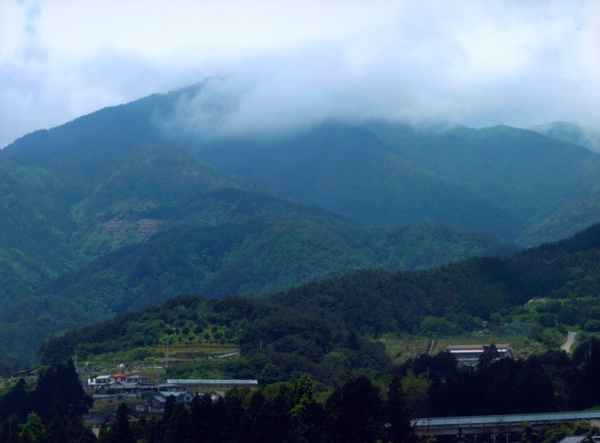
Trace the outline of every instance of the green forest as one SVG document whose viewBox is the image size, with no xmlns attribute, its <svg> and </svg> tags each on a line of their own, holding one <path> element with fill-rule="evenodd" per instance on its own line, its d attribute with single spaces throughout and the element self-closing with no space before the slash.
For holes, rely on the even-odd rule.
<svg viewBox="0 0 600 443">
<path fill-rule="evenodd" d="M 398 122 L 372 121 L 361 124 L 337 121 L 317 122 L 305 130 L 271 139 L 224 138 L 217 140 L 166 130 L 159 120 L 168 121 L 181 98 L 191 99 L 209 85 L 210 80 L 167 94 L 157 94 L 123 105 L 106 108 L 51 129 L 28 134 L 0 151 L 0 303 L 1 338 L 0 361 L 21 367 L 37 359 L 36 350 L 43 341 L 86 326 L 154 305 L 181 294 L 196 294 L 210 299 L 228 296 L 265 296 L 364 269 L 383 269 L 390 272 L 429 269 L 475 257 L 493 257 L 565 238 L 598 222 L 600 161 L 598 154 L 558 136 L 503 126 L 479 129 L 457 126 L 418 128 Z"/>
<path fill-rule="evenodd" d="M 529 349 L 543 352 L 557 350 L 569 331 L 577 331 L 580 341 L 590 338 L 600 331 L 599 303 L 594 295 L 598 290 L 598 258 L 600 239 L 600 224 L 564 241 L 527 250 L 508 257 L 476 258 L 434 269 L 393 273 L 383 270 L 362 270 L 348 275 L 315 282 L 273 296 L 256 298 L 233 296 L 211 300 L 200 296 L 181 296 L 151 307 L 72 332 L 44 343 L 40 349 L 41 363 L 53 365 L 77 355 L 80 361 L 123 360 L 149 363 L 164 360 L 165 344 L 205 356 L 207 347 L 239 348 L 240 354 L 236 358 L 219 361 L 198 358 L 173 364 L 166 373 L 170 377 L 260 378 L 262 373 L 267 381 L 291 381 L 305 373 L 312 376 L 318 389 L 326 389 L 358 375 L 377 376 L 389 370 L 399 360 L 385 344 L 390 341 L 414 338 L 441 339 L 452 337 L 470 342 L 498 337 L 507 340 L 521 340 Z"/>
<path fill-rule="evenodd" d="M 257 389 L 233 389 L 215 400 L 208 394 L 197 393 L 188 406 L 169 397 L 161 414 L 149 415 L 135 411 L 131 402 L 116 402 L 108 415 L 100 417 L 95 426 L 84 419 L 92 406 L 92 399 L 83 389 L 72 360 L 43 368 L 35 381 L 26 382 L 22 379 L 0 392 L 0 440 L 14 443 L 129 442 L 147 443 L 214 442 L 400 442 L 407 443 L 420 441 L 411 420 L 416 417 L 501 414 L 581 410 L 600 405 L 600 385 L 597 374 L 600 369 L 600 339 L 591 339 L 579 346 L 570 357 L 564 352 L 553 351 L 523 359 L 499 358 L 494 345 L 487 346 L 476 367 L 459 367 L 453 354 L 444 351 L 435 355 L 422 354 L 373 378 L 362 375 L 341 382 L 325 391 L 319 391 L 310 375 L 303 374 L 288 382 L 262 381 Z M 551 423 L 543 427 L 524 425 L 523 430 L 510 435 L 525 443 L 549 443 L 568 435 L 593 435 L 599 430 L 584 422 L 566 422 L 559 425 Z M 492 436 L 482 435 L 483 441 Z"/>
<path fill-rule="evenodd" d="M 2 394 L 0 431 L 11 441 L 37 441 L 33 435 L 41 434 L 46 441 L 197 441 L 197 426 L 217 441 L 332 441 L 408 441 L 417 438 L 408 424 L 411 417 L 566 411 L 592 408 L 600 404 L 600 387 L 596 375 L 600 369 L 600 342 L 595 336 L 600 330 L 600 306 L 597 302 L 600 224 L 567 239 L 504 256 L 472 258 L 437 268 L 394 272 L 382 269 L 360 270 L 346 275 L 313 282 L 266 297 L 228 296 L 216 299 L 193 295 L 183 296 L 74 331 L 42 343 L 39 354 L 43 366 L 36 382 L 7 384 Z M 188 409 L 173 403 L 162 417 L 137 417 L 133 405 L 121 404 L 113 418 L 108 417 L 96 438 L 80 413 L 90 410 L 90 400 L 81 389 L 80 379 L 93 374 L 93 367 L 102 362 L 130 362 L 145 366 L 165 363 L 164 348 L 171 345 L 172 358 L 161 378 L 257 378 L 259 390 L 233 390 L 218 404 L 198 395 Z M 399 357 L 386 345 L 389 341 L 416 338 L 444 340 L 453 337 L 458 340 L 489 341 L 498 336 L 530 345 L 517 359 L 496 359 L 493 344 L 474 370 L 459 366 L 453 356 L 446 352 Z M 522 436 L 523 441 L 541 443 L 556 438 L 556 430 L 535 429 Z M 578 332 L 578 342 L 571 355 L 558 350 L 568 330 Z M 560 435 L 595 432 L 587 424 L 562 425 Z M 401 409 L 401 423 L 391 427 L 385 411 L 394 406 Z M 233 358 L 222 358 L 209 354 L 210 350 L 238 349 Z M 263 435 L 272 423 L 279 423 L 281 434 Z M 297 390 L 308 382 L 311 395 L 302 400 Z M 199 410 L 213 418 L 208 423 L 195 417 Z M 69 390 L 70 382 L 75 396 L 62 398 Z M 227 423 L 215 430 L 210 423 Z M 401 438 L 391 431 L 402 428 Z M 8 366 L 3 369 L 7 376 L 12 368 Z M 80 374 L 75 374 L 74 357 Z"/>
<path fill-rule="evenodd" d="M 572 142 L 576 134 L 524 130 L 505 126 L 475 129 L 457 125 L 418 128 L 389 120 L 354 123 L 327 120 L 273 139 L 227 137 L 215 139 L 169 130 L 158 120 L 168 121 L 181 98 L 191 99 L 207 85 L 203 83 L 98 111 L 55 128 L 26 135 L 0 151 L 0 376 L 0 441 L 19 443 L 122 442 L 417 442 L 411 418 L 583 410 L 600 406 L 600 216 L 600 155 Z M 198 392 L 188 407 L 170 399 L 163 415 L 143 415 L 135 403 L 119 397 L 103 411 L 82 387 L 86 378 L 126 366 L 138 372 L 150 371 L 157 382 L 178 378 L 257 379 L 257 389 L 232 389 L 218 401 Z M 598 432 L 587 423 L 571 423 L 545 429 L 529 427 L 516 438 L 523 443 L 555 443 L 560 436 Z M 474 367 L 462 367 L 445 348 L 446 344 L 486 344 L 484 354 Z M 500 359 L 495 344 L 512 343 L 516 359 Z M 569 333 L 576 341 L 568 352 L 559 349 Z M 36 374 L 30 381 L 17 377 L 25 367 Z M 144 392 L 137 401 L 147 401 L 153 392 Z"/>
<path fill-rule="evenodd" d="M 113 414 L 103 421 L 97 436 L 81 417 L 91 406 L 91 398 L 83 392 L 80 384 L 67 383 L 78 376 L 71 362 L 43 372 L 35 386 L 26 386 L 23 380 L 0 397 L 0 440 L 8 442 L 20 443 L 43 442 L 47 443 L 96 442 L 113 443 L 274 442 L 299 441 L 322 442 L 360 442 L 379 441 L 408 443 L 417 441 L 399 378 L 395 376 L 386 387 L 386 394 L 370 380 L 363 376 L 348 381 L 330 393 L 324 403 L 315 400 L 313 382 L 309 376 L 302 376 L 296 382 L 271 384 L 254 391 L 233 389 L 223 398 L 213 402 L 208 394 L 195 395 L 189 407 L 175 401 L 175 396 L 170 396 L 161 415 L 135 417 L 125 402 L 120 403 Z"/>
</svg>

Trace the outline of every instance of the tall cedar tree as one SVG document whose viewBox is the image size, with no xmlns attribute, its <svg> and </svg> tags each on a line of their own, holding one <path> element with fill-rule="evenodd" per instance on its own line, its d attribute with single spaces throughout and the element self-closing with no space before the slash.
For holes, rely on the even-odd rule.
<svg viewBox="0 0 600 443">
<path fill-rule="evenodd" d="M 325 409 L 331 434 L 329 442 L 359 443 L 377 441 L 383 435 L 384 424 L 382 417 L 382 411 L 383 403 L 380 397 L 379 389 L 373 385 L 364 375 L 345 383 L 342 387 L 335 390 L 327 400 Z"/>
<path fill-rule="evenodd" d="M 54 415 L 56 408 L 61 408 L 68 412 L 78 415 L 82 415 L 88 412 L 91 407 L 93 399 L 85 393 L 78 375 L 74 366 L 73 362 L 70 358 L 66 363 L 63 363 L 53 368 L 49 368 L 43 371 L 37 383 L 36 388 L 33 394 L 33 405 L 35 412 L 47 420 L 50 420 Z"/>
</svg>

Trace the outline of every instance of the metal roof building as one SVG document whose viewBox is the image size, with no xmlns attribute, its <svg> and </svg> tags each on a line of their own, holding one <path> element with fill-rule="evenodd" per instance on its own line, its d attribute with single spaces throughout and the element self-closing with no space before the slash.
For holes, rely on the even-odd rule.
<svg viewBox="0 0 600 443">
<path fill-rule="evenodd" d="M 242 387 L 254 387 L 258 385 L 258 380 L 244 380 L 222 379 L 167 379 L 167 383 L 172 384 L 200 386 L 208 386 L 235 387 L 235 386 Z"/>
<path fill-rule="evenodd" d="M 492 345 L 476 344 L 468 344 L 466 345 L 451 345 L 446 347 L 446 351 L 448 351 L 456 357 L 458 363 L 462 365 L 477 366 L 480 357 L 486 348 Z M 495 345 L 499 358 L 514 358 L 514 351 L 510 344 L 500 344 Z"/>
</svg>

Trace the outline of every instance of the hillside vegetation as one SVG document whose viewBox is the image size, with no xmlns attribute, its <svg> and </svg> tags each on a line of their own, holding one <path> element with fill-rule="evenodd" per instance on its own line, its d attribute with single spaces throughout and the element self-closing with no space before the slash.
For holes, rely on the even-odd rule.
<svg viewBox="0 0 600 443">
<path fill-rule="evenodd" d="M 164 358 L 164 345 L 168 339 L 172 346 L 179 344 L 190 351 L 211 343 L 240 348 L 242 356 L 215 364 L 206 359 L 189 367 L 173 365 L 169 370 L 171 375 L 186 374 L 200 378 L 212 375 L 251 378 L 271 374 L 277 379 L 291 380 L 303 373 L 310 373 L 320 384 L 331 385 L 360 374 L 376 375 L 390 369 L 391 361 L 379 337 L 420 336 L 430 338 L 464 335 L 474 338 L 481 334 L 528 337 L 549 350 L 558 348 L 555 331 L 578 330 L 585 334 L 600 332 L 600 303 L 595 295 L 600 290 L 597 264 L 600 251 L 600 224 L 569 239 L 525 251 L 508 257 L 476 258 L 430 270 L 391 272 L 380 270 L 363 270 L 344 276 L 308 284 L 278 295 L 254 299 L 235 297 L 213 300 L 192 296 L 173 299 L 158 307 L 153 307 L 71 333 L 45 343 L 42 348 L 43 361 L 52 364 L 76 353 L 83 359 L 94 360 L 101 354 L 105 360 L 130 358 L 155 360 Z"/>
<path fill-rule="evenodd" d="M 476 130 L 457 126 L 411 127 L 401 123 L 380 121 L 364 123 L 322 122 L 293 133 L 242 138 L 212 138 L 176 124 L 179 110 L 207 86 L 209 80 L 188 88 L 97 111 L 56 128 L 30 133 L 0 151 L 0 256 L 0 319 L 3 323 L 0 361 L 21 365 L 36 359 L 36 349 L 43 340 L 184 294 L 198 294 L 206 299 L 234 295 L 256 297 L 301 288 L 306 284 L 375 268 L 389 274 L 399 270 L 424 270 L 474 257 L 489 257 L 488 262 L 472 261 L 473 273 L 495 268 L 529 279 L 537 277 L 494 258 L 515 252 L 520 246 L 533 246 L 566 237 L 598 221 L 600 157 L 589 149 L 537 133 L 503 126 Z M 481 317 L 524 296 L 524 289 L 507 295 L 502 288 L 490 292 L 482 303 L 471 282 L 477 275 L 451 283 L 465 293 L 473 291 L 469 302 Z M 551 277 L 558 278 L 566 271 L 559 268 Z M 541 295 L 547 288 L 534 282 Z"/>
<path fill-rule="evenodd" d="M 33 354 L 42 340 L 67 330 L 77 328 L 162 302 L 179 294 L 200 294 L 212 298 L 235 294 L 257 296 L 282 291 L 306 282 L 341 275 L 364 268 L 411 269 L 445 263 L 474 254 L 514 252 L 513 247 L 484 234 L 475 234 L 453 228 L 437 226 L 409 226 L 393 229 L 367 229 L 341 220 L 291 211 L 283 211 L 254 217 L 249 220 L 209 227 L 180 227 L 158 233 L 143 243 L 122 248 L 67 273 L 30 295 L 7 304 L 0 314 L 4 326 L 2 336 L 16 347 L 26 343 Z"/>
</svg>

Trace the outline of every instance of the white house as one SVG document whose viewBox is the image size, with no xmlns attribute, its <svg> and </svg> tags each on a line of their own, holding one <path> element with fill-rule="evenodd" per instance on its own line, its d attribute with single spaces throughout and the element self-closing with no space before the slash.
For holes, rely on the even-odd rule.
<svg viewBox="0 0 600 443">
<path fill-rule="evenodd" d="M 111 386 L 115 384 L 116 380 L 112 375 L 104 375 L 100 376 L 92 377 L 88 378 L 88 388 L 96 390 L 106 388 Z"/>
</svg>

